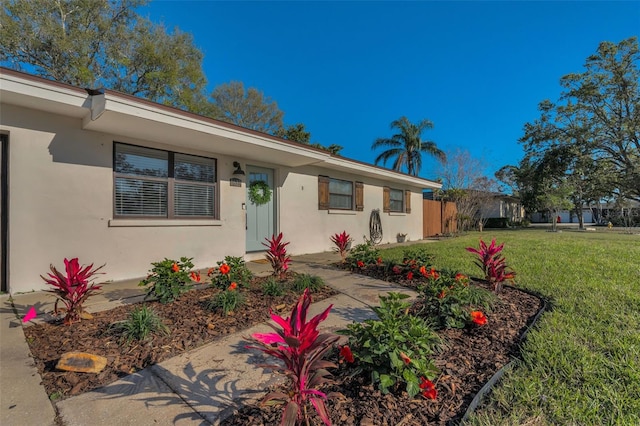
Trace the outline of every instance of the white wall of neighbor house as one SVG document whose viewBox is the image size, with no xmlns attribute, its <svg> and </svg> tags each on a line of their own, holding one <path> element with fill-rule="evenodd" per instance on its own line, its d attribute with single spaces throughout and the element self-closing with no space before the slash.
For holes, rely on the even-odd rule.
<svg viewBox="0 0 640 426">
<path fill-rule="evenodd" d="M 278 229 L 283 232 L 284 239 L 291 242 L 288 247 L 290 254 L 302 254 L 332 250 L 334 246 L 330 239 L 332 235 L 346 231 L 353 239 L 355 244 L 364 243 L 364 237 L 369 238 L 369 221 L 372 210 L 379 209 L 383 235 L 383 243 L 396 242 L 396 235 L 400 233 L 407 234 L 407 238 L 414 240 L 422 239 L 422 189 L 391 184 L 378 180 L 347 173 L 309 166 L 292 169 L 280 168 L 278 173 L 280 189 L 279 198 L 280 224 Z M 318 175 L 325 175 L 337 179 L 364 182 L 364 211 L 329 209 L 331 210 L 318 210 Z M 412 213 L 383 213 L 383 189 L 384 185 L 397 189 L 412 189 L 411 201 Z"/>
<path fill-rule="evenodd" d="M 182 149 L 176 151 L 188 154 L 217 157 L 218 191 L 224 202 L 220 203 L 220 221 L 214 224 L 193 220 L 161 226 L 152 220 L 136 220 L 134 226 L 123 226 L 135 221 L 113 220 L 113 141 L 117 141 L 167 150 L 173 147 L 82 130 L 80 120 L 3 104 L 1 130 L 9 135 L 9 289 L 11 293 L 45 289 L 45 284 L 39 276 L 47 272 L 51 264 L 63 269 L 63 258 L 78 257 L 82 264 L 106 264 L 101 280 L 119 280 L 144 277 L 151 266 L 151 262 L 166 258 L 193 257 L 196 268 L 210 266 L 227 255 L 243 256 L 245 247 L 243 202 L 246 196 L 244 187 L 231 187 L 229 183 L 234 159 Z"/>
</svg>

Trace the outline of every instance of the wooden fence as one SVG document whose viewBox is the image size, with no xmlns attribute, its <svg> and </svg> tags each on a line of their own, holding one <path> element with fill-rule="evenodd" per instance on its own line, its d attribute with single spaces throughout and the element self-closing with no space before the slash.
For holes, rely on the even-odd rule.
<svg viewBox="0 0 640 426">
<path fill-rule="evenodd" d="M 452 202 L 437 201 L 429 200 L 423 200 L 423 238 L 457 232 L 457 226 L 456 217 L 457 211 L 456 204 Z"/>
</svg>

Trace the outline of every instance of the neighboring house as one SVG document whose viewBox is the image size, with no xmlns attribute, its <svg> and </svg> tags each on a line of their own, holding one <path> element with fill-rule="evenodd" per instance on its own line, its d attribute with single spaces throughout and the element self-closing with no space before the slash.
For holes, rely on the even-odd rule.
<svg viewBox="0 0 640 426">
<path fill-rule="evenodd" d="M 630 200 L 624 205 L 624 209 L 620 206 L 613 202 L 603 202 L 589 206 L 583 206 L 582 211 L 584 224 L 607 224 L 610 220 L 616 225 L 622 225 L 626 222 L 622 217 L 631 217 L 631 222 L 634 224 L 639 221 L 640 213 L 640 202 Z M 560 218 L 560 223 L 579 223 L 578 218 L 575 210 L 562 210 L 557 214 Z M 532 222 L 544 223 L 551 222 L 550 212 L 544 210 L 535 212 L 531 215 Z"/>
<path fill-rule="evenodd" d="M 487 199 L 481 208 L 482 218 L 506 218 L 510 222 L 518 222 L 523 220 L 525 214 L 525 210 L 520 201 L 519 197 L 497 193 L 493 193 Z"/>
<path fill-rule="evenodd" d="M 90 91 L 6 69 L 0 69 L 0 120 L 2 179 L 1 203 L 2 231 L 2 290 L 14 293 L 46 288 L 40 276 L 46 273 L 51 263 L 61 269 L 64 258 L 79 257 L 81 264 L 105 264 L 103 280 L 120 280 L 144 277 L 154 261 L 166 258 L 193 257 L 196 268 L 210 267 L 229 254 L 250 260 L 264 257 L 263 240 L 282 231 L 291 255 L 331 250 L 330 235 L 346 230 L 357 244 L 370 235 L 370 218 L 373 210 L 379 209 L 384 242 L 395 242 L 397 233 L 406 233 L 411 240 L 422 239 L 422 189 L 436 189 L 441 186 L 434 182 L 336 156 L 330 153 L 116 92 Z M 248 201 L 247 184 L 257 180 L 263 180 L 274 191 L 269 203 L 257 205 Z"/>
</svg>

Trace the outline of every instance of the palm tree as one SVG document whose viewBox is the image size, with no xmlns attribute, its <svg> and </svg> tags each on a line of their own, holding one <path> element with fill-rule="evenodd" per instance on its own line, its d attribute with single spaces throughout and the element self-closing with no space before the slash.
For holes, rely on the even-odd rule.
<svg viewBox="0 0 640 426">
<path fill-rule="evenodd" d="M 432 155 L 442 162 L 446 160 L 446 154 L 436 146 L 435 142 L 431 141 L 423 141 L 420 136 L 424 130 L 433 128 L 433 124 L 430 120 L 425 119 L 416 124 L 411 123 L 408 118 L 404 116 L 392 122 L 390 128 L 400 130 L 390 138 L 377 138 L 372 145 L 373 150 L 382 147 L 390 147 L 378 155 L 375 160 L 376 165 L 381 162 L 385 165 L 389 159 L 395 158 L 393 168 L 396 171 L 402 171 L 402 168 L 406 166 L 408 174 L 417 176 L 422 166 L 422 153 L 426 153 Z"/>
</svg>

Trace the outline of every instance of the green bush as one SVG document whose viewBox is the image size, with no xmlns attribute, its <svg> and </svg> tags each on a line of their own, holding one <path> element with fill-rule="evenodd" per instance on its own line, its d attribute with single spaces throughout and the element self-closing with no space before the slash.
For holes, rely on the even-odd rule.
<svg viewBox="0 0 640 426">
<path fill-rule="evenodd" d="M 190 271 L 193 267 L 192 258 L 181 257 L 180 261 L 177 261 L 165 258 L 164 261 L 152 263 L 153 267 L 146 279 L 142 280 L 138 286 L 149 286 L 147 289 L 147 294 L 145 298 L 154 297 L 159 301 L 164 304 L 171 302 L 178 298 L 183 293 L 191 289 L 191 284 Z"/>
<path fill-rule="evenodd" d="M 490 310 L 495 300 L 495 295 L 488 290 L 468 284 L 469 280 L 466 276 L 445 269 L 439 273 L 436 279 L 431 278 L 427 283 L 419 287 L 419 300 L 422 306 L 419 315 L 430 321 L 439 328 L 463 328 L 472 322 L 470 311 L 480 310 L 486 312 Z"/>
<path fill-rule="evenodd" d="M 358 244 L 350 250 L 349 255 L 346 260 L 349 265 L 353 268 L 359 267 L 358 262 L 362 262 L 364 265 L 375 264 L 380 256 L 379 250 L 373 246 L 374 245 L 369 242 L 366 243 Z"/>
<path fill-rule="evenodd" d="M 325 283 L 321 277 L 308 274 L 297 274 L 294 279 L 291 285 L 292 289 L 299 293 L 305 292 L 303 291 L 308 288 L 312 293 L 320 290 Z"/>
<path fill-rule="evenodd" d="M 380 307 L 373 308 L 379 319 L 366 320 L 362 323 L 355 323 L 348 325 L 346 330 L 341 330 L 337 333 L 349 336 L 349 344 L 356 362 L 356 373 L 361 372 L 370 374 L 371 380 L 385 394 L 397 384 L 404 383 L 409 396 L 413 397 L 420 392 L 421 377 L 432 379 L 436 376 L 437 370 L 433 362 L 429 357 L 435 350 L 440 341 L 430 325 L 422 318 L 405 314 L 411 304 L 405 301 L 409 296 L 392 292 L 385 296 L 380 296 Z"/>
<path fill-rule="evenodd" d="M 488 218 L 486 221 L 486 225 L 485 223 L 484 228 L 507 228 L 509 222 L 508 218 L 504 218 L 500 217 L 501 218 Z"/>
<path fill-rule="evenodd" d="M 218 311 L 223 313 L 228 314 L 234 311 L 243 304 L 244 300 L 244 296 L 240 293 L 234 289 L 228 289 L 230 290 L 225 290 L 215 295 L 209 300 L 207 304 L 207 308 L 213 311 Z"/>
<path fill-rule="evenodd" d="M 407 264 L 410 263 L 416 264 L 418 267 L 423 266 L 427 267 L 431 266 L 435 256 L 429 253 L 425 247 L 416 246 L 403 250 L 403 263 Z"/>
<path fill-rule="evenodd" d="M 152 334 L 159 333 L 169 334 L 169 330 L 162 320 L 153 309 L 146 306 L 142 306 L 136 308 L 131 312 L 126 320 L 113 324 L 114 328 L 122 333 L 122 339 L 128 343 L 134 341 L 141 341 L 149 339 Z"/>
<path fill-rule="evenodd" d="M 276 297 L 284 294 L 284 289 L 282 284 L 273 277 L 269 277 L 266 281 L 263 282 L 262 286 L 262 290 L 264 294 L 268 296 L 272 296 Z"/>
</svg>

